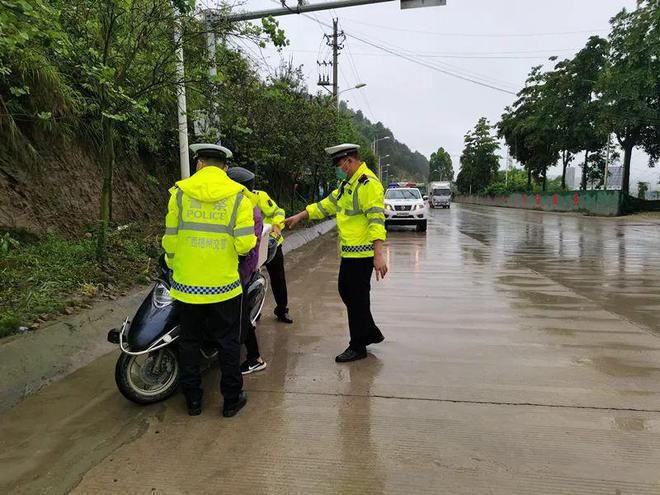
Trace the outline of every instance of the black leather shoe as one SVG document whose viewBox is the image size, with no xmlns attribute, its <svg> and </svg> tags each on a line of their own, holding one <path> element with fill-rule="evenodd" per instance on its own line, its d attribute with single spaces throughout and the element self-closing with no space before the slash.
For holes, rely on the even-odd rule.
<svg viewBox="0 0 660 495">
<path fill-rule="evenodd" d="M 223 416 L 227 418 L 235 416 L 247 403 L 247 393 L 244 391 L 242 391 L 239 396 L 236 400 L 229 403 L 225 401 L 222 412 Z"/>
<path fill-rule="evenodd" d="M 335 358 L 335 362 L 341 363 L 350 362 L 363 359 L 367 357 L 367 353 L 366 350 L 362 351 L 358 351 L 353 349 L 349 347 L 342 353 Z"/>
<path fill-rule="evenodd" d="M 202 410 L 202 393 L 201 393 L 186 396 L 186 401 L 188 413 L 191 416 L 196 416 L 201 414 Z"/>
<path fill-rule="evenodd" d="M 377 344 L 382 342 L 386 339 L 384 337 L 380 332 L 377 336 L 370 338 L 368 343 L 366 344 L 368 345 L 373 344 Z"/>
<path fill-rule="evenodd" d="M 292 324 L 294 322 L 293 321 L 289 314 L 288 308 L 283 311 L 275 311 L 275 314 L 278 321 L 283 322 L 288 324 Z"/>
</svg>

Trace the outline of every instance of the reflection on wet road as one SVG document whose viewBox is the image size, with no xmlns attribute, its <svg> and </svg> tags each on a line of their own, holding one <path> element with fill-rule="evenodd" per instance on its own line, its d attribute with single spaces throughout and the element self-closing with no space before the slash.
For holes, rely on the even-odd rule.
<svg viewBox="0 0 660 495">
<path fill-rule="evenodd" d="M 427 235 L 403 229 L 391 233 L 386 250 L 392 271 L 385 282 L 373 284 L 373 310 L 387 341 L 374 347 L 368 359 L 348 365 L 336 365 L 332 357 L 344 348 L 347 339 L 344 309 L 336 292 L 337 258 L 334 238 L 305 248 L 289 258 L 291 306 L 296 325 L 281 326 L 264 316 L 259 329 L 263 357 L 270 363 L 266 371 L 245 378 L 251 401 L 237 419 L 221 420 L 216 378 L 206 377 L 206 409 L 200 418 L 188 418 L 179 397 L 149 410 L 125 403 L 112 385 L 112 360 L 104 358 L 15 408 L 0 420 L 0 493 L 65 493 L 80 479 L 73 493 L 346 494 L 660 494 L 660 300 L 660 227 L 621 220 L 587 218 L 512 210 L 457 206 L 451 210 L 434 210 Z M 71 438 L 76 447 L 63 456 L 54 451 Z M 123 435 L 107 423 L 113 415 L 121 420 Z M 82 431 L 77 422 L 72 411 L 85 411 Z M 49 404 L 60 404 L 45 417 Z"/>
<path fill-rule="evenodd" d="M 540 213 L 520 210 L 464 208 L 446 222 L 463 234 L 479 241 L 489 254 L 489 262 L 495 266 L 518 266 L 530 269 L 598 304 L 607 310 L 660 333 L 660 224 L 636 223 L 625 218 L 620 219 L 584 217 L 568 215 L 545 215 Z"/>
</svg>

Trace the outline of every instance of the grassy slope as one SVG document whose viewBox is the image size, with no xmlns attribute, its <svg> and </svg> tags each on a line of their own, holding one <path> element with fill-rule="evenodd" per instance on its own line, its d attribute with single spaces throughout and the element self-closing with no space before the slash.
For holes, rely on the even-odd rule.
<svg viewBox="0 0 660 495">
<path fill-rule="evenodd" d="M 13 234 L 13 238 L 19 238 L 18 245 L 14 242 L 4 253 L 0 249 L 0 338 L 14 333 L 19 326 L 36 327 L 45 320 L 64 312 L 72 312 L 78 307 L 97 297 L 112 297 L 137 284 L 144 283 L 151 279 L 155 262 L 160 253 L 159 241 L 162 229 L 160 225 L 150 224 L 132 224 L 127 228 L 110 234 L 107 260 L 100 266 L 94 258 L 94 242 L 92 238 L 72 239 L 51 235 L 39 238 L 31 236 L 26 238 Z"/>
</svg>

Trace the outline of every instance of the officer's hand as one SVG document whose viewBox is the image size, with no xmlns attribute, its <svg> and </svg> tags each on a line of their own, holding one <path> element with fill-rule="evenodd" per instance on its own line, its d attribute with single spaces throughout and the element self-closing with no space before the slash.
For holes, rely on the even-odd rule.
<svg viewBox="0 0 660 495">
<path fill-rule="evenodd" d="M 307 211 L 303 211 L 286 219 L 285 224 L 289 229 L 293 229 L 300 221 L 308 217 Z"/>
<path fill-rule="evenodd" d="M 280 225 L 272 225 L 272 232 L 278 236 L 279 238 L 282 234 L 282 232 L 280 227 L 278 226 Z"/>
<path fill-rule="evenodd" d="M 386 261 L 384 256 L 380 253 L 376 253 L 374 257 L 374 267 L 376 274 L 377 280 L 384 279 L 387 273 L 388 273 L 388 269 Z"/>
</svg>

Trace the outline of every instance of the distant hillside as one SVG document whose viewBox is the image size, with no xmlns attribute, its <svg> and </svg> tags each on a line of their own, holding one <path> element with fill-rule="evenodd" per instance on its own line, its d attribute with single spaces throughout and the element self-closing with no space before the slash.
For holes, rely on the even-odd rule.
<svg viewBox="0 0 660 495">
<path fill-rule="evenodd" d="M 419 152 L 411 150 L 407 145 L 396 140 L 392 131 L 379 122 L 373 124 L 360 110 L 354 111 L 342 103 L 342 111 L 347 112 L 352 118 L 355 125 L 362 136 L 371 144 L 375 138 L 390 137 L 390 139 L 378 142 L 378 152 L 381 156 L 391 155 L 382 162 L 390 164 L 389 179 L 394 180 L 412 180 L 425 182 L 429 174 L 429 163 L 427 158 Z"/>
</svg>

